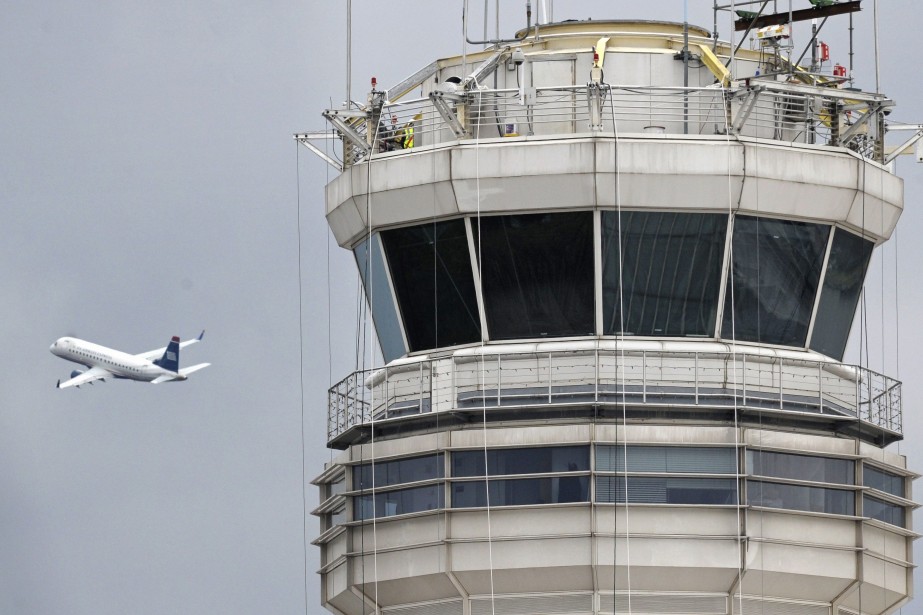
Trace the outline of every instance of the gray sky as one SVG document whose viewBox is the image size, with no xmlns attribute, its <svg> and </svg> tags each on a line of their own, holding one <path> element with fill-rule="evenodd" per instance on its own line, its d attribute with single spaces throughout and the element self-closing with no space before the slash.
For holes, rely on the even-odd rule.
<svg viewBox="0 0 923 615">
<path fill-rule="evenodd" d="M 0 355 L 0 613 L 297 613 L 305 611 L 304 554 L 302 546 L 302 400 L 307 481 L 323 470 L 327 386 L 347 375 L 355 363 L 356 276 L 350 255 L 329 240 L 322 211 L 326 166 L 305 149 L 298 153 L 291 133 L 325 128 L 319 112 L 345 99 L 345 3 L 315 0 L 259 2 L 18 1 L 0 1 L 0 211 L 4 241 L 0 242 L 0 329 L 6 351 Z M 885 248 L 885 319 L 881 319 L 881 263 L 877 255 L 868 283 L 871 368 L 903 378 L 907 441 L 923 435 L 917 349 L 923 337 L 914 320 L 923 303 L 916 265 L 921 259 L 923 167 L 903 158 L 907 207 L 894 245 Z M 364 100 L 371 75 L 386 87 L 436 58 L 461 53 L 461 0 L 424 2 L 353 0 L 353 99 Z M 55 338 L 70 334 L 135 353 L 164 345 L 172 334 L 191 337 L 206 327 L 205 342 L 184 350 L 183 363 L 210 361 L 214 365 L 183 384 L 155 386 L 118 381 L 59 392 L 53 385 L 73 368 L 47 352 Z M 886 0 L 881 9 L 882 88 L 899 103 L 892 119 L 923 122 L 923 81 L 919 77 L 919 7 L 911 0 Z M 682 20 L 681 0 L 639 3 L 557 1 L 554 18 L 637 17 Z M 858 85 L 873 90 L 871 30 L 872 0 L 857 18 Z M 308 545 L 307 611 L 319 613 L 318 552 Z M 503 2 L 502 35 L 522 25 L 523 1 Z M 845 18 L 829 25 L 834 58 L 846 64 Z M 689 21 L 711 27 L 710 2 L 693 0 Z M 298 202 L 301 206 L 302 295 L 300 336 Z M 923 471 L 923 453 L 903 443 L 913 468 Z M 895 326 L 895 261 L 899 283 L 900 332 Z M 315 538 L 319 524 L 308 516 L 307 539 Z M 308 485 L 307 510 L 317 505 L 317 492 Z M 478 39 L 484 27 L 474 18 L 472 37 Z M 923 599 L 904 613 L 923 613 Z"/>
</svg>

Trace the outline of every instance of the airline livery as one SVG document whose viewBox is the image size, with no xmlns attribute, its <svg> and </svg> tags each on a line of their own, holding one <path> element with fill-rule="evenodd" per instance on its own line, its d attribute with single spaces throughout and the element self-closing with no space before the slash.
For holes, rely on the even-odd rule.
<svg viewBox="0 0 923 615">
<path fill-rule="evenodd" d="M 87 370 L 73 370 L 70 379 L 64 381 L 58 380 L 57 388 L 79 387 L 79 386 L 108 378 L 128 379 L 156 384 L 165 382 L 186 380 L 189 374 L 209 366 L 210 362 L 179 369 L 179 350 L 202 340 L 204 335 L 204 329 L 198 337 L 181 342 L 179 336 L 173 336 L 168 346 L 136 355 L 123 352 L 72 337 L 63 337 L 55 341 L 50 348 L 51 354 L 85 366 Z"/>
</svg>

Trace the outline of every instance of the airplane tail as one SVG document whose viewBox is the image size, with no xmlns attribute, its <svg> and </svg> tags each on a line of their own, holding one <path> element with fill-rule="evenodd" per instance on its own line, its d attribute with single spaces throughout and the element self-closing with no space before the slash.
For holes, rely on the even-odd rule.
<svg viewBox="0 0 923 615">
<path fill-rule="evenodd" d="M 161 358 L 153 361 L 158 366 L 173 372 L 179 372 L 179 358 L 180 338 L 177 336 L 173 336 L 164 353 Z"/>
</svg>

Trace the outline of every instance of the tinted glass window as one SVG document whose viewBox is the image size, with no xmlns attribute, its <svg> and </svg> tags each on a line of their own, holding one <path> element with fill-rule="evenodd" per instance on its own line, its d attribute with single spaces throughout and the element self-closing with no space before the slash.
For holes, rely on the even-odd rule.
<svg viewBox="0 0 923 615">
<path fill-rule="evenodd" d="M 593 335 L 595 331 L 594 316 L 594 259 L 593 216 L 591 212 L 577 212 L 485 217 L 471 221 L 475 235 L 475 250 L 479 251 L 487 323 L 490 339 L 540 338 L 544 337 Z"/>
<path fill-rule="evenodd" d="M 407 350 L 404 344 L 393 296 L 392 296 L 385 268 L 378 233 L 371 237 L 372 248 L 370 261 L 369 257 L 368 240 L 362 242 L 354 249 L 354 253 L 367 298 L 371 306 L 373 319 L 383 357 L 387 362 L 406 354 Z"/>
<path fill-rule="evenodd" d="M 829 226 L 792 221 L 744 216 L 736 216 L 734 224 L 731 274 L 726 292 L 722 330 L 722 338 L 794 346 L 806 346 L 806 339 L 829 232 Z"/>
<path fill-rule="evenodd" d="M 748 481 L 748 504 L 755 506 L 844 515 L 854 515 L 855 497 L 854 492 L 845 490 L 757 481 Z"/>
<path fill-rule="evenodd" d="M 532 474 L 589 470 L 589 446 L 568 446 L 563 447 L 505 449 L 488 450 L 486 455 L 491 475 Z M 483 450 L 452 452 L 452 477 L 484 476 L 485 454 Z"/>
<path fill-rule="evenodd" d="M 880 500 L 876 498 L 866 495 L 863 499 L 863 514 L 868 517 L 882 521 L 896 526 L 905 527 L 905 510 L 903 507 Z"/>
<path fill-rule="evenodd" d="M 627 450 L 621 446 L 597 445 L 596 471 L 607 471 L 626 472 L 625 460 L 627 455 L 627 472 L 676 473 L 736 474 L 736 449 L 712 447 L 627 446 Z"/>
<path fill-rule="evenodd" d="M 405 228 L 383 231 L 381 235 L 411 351 L 476 342 L 481 340 L 480 325 L 471 263 L 464 220 L 452 220 Z"/>
<path fill-rule="evenodd" d="M 441 483 L 425 486 L 378 493 L 374 495 L 375 508 L 373 516 L 372 506 L 373 496 L 369 495 L 358 496 L 354 498 L 355 516 L 356 520 L 361 520 L 377 518 L 443 508 L 443 500 L 444 488 Z"/>
<path fill-rule="evenodd" d="M 842 360 L 868 265 L 874 244 L 842 229 L 836 229 L 821 294 L 810 347 L 814 350 L 838 360 Z"/>
<path fill-rule="evenodd" d="M 747 450 L 748 472 L 754 475 L 829 483 L 855 484 L 854 461 L 846 459 L 841 459 L 753 450 Z"/>
<path fill-rule="evenodd" d="M 703 504 L 712 505 L 735 504 L 737 500 L 736 481 L 732 479 L 684 478 L 662 477 L 615 476 L 599 476 L 596 480 L 596 502 L 678 504 Z"/>
<path fill-rule="evenodd" d="M 714 336 L 727 222 L 726 215 L 654 212 L 622 212 L 620 221 L 618 212 L 602 212 L 603 302 L 604 333 L 649 336 Z M 619 277 L 619 225 L 621 229 L 622 273 Z M 619 294 L 620 283 L 624 293 Z"/>
<path fill-rule="evenodd" d="M 558 477 L 501 480 L 490 480 L 490 506 L 532 505 L 562 503 L 583 502 L 589 501 L 589 477 L 585 475 Z M 452 506 L 456 508 L 477 507 L 484 507 L 488 505 L 485 488 L 485 481 L 453 482 L 452 489 Z"/>
<path fill-rule="evenodd" d="M 905 497 L 905 481 L 904 477 L 881 470 L 869 465 L 865 465 L 863 469 L 863 484 L 898 497 Z"/>
<path fill-rule="evenodd" d="M 444 474 L 444 468 L 441 454 L 378 462 L 374 463 L 374 484 L 376 488 L 405 483 L 442 478 Z M 353 467 L 353 490 L 368 489 L 373 488 L 372 474 L 373 464 L 365 464 Z"/>
</svg>

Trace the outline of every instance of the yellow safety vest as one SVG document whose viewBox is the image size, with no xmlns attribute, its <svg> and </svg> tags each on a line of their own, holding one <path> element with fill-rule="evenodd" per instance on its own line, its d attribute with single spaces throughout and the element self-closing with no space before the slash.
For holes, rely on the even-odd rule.
<svg viewBox="0 0 923 615">
<path fill-rule="evenodd" d="M 410 126 L 405 127 L 404 131 L 403 148 L 405 149 L 414 148 L 414 130 L 411 124 Z"/>
</svg>

